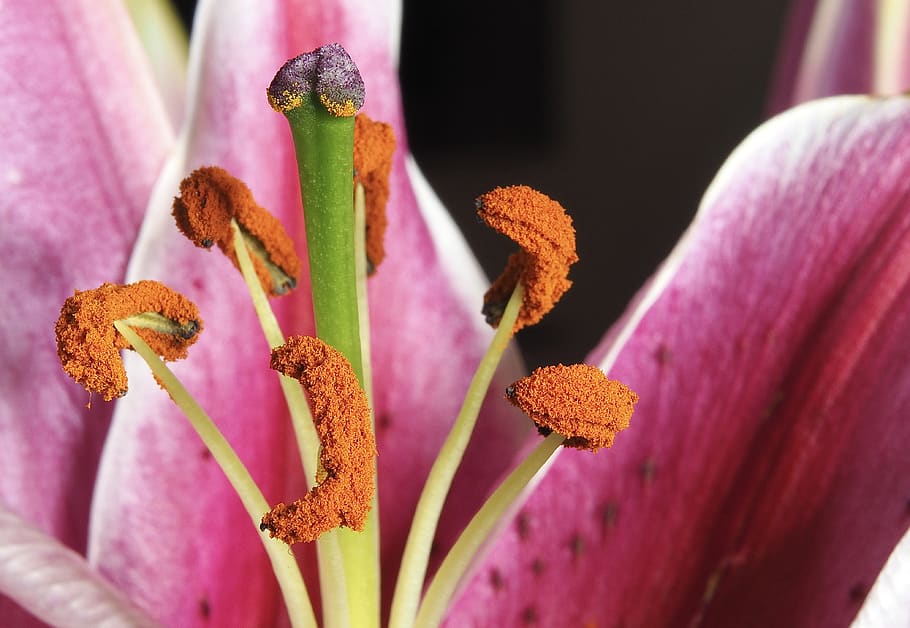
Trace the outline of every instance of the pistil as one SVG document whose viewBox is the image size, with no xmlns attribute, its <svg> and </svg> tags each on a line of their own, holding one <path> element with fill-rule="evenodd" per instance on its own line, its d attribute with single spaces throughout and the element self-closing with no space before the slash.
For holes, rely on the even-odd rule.
<svg viewBox="0 0 910 628">
<path fill-rule="evenodd" d="M 365 384 L 361 346 L 361 319 L 358 305 L 354 253 L 353 165 L 355 113 L 364 103 L 364 84 L 356 66 L 341 45 L 331 44 L 291 59 L 280 68 L 267 91 L 270 105 L 287 118 L 295 145 L 304 211 L 315 323 L 318 337 L 341 353 L 348 361 L 361 386 Z M 367 519 L 363 533 L 357 534 L 342 529 L 337 532 L 343 556 L 351 624 L 367 628 L 380 624 L 378 520 L 374 509 Z"/>
</svg>

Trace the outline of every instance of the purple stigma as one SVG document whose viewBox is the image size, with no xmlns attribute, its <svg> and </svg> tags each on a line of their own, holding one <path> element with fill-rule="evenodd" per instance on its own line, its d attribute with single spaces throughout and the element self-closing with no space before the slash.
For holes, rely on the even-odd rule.
<svg viewBox="0 0 910 628">
<path fill-rule="evenodd" d="M 335 43 L 322 46 L 311 52 L 305 53 L 288 61 L 281 67 L 272 81 L 267 91 L 269 102 L 276 111 L 286 113 L 302 104 L 306 95 L 313 93 L 331 114 L 338 116 L 352 116 L 362 107 L 364 99 L 364 83 L 356 65 L 346 51 L 340 44 Z"/>
</svg>

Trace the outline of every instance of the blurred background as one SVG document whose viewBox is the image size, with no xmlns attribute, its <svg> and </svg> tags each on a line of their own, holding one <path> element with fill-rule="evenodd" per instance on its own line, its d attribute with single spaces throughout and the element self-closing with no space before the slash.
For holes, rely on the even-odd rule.
<svg viewBox="0 0 910 628">
<path fill-rule="evenodd" d="M 572 269 L 573 288 L 542 322 L 517 336 L 530 368 L 549 363 L 581 361 L 669 252 L 692 218 L 704 191 L 730 151 L 761 122 L 789 0 L 660 0 L 649 2 L 586 2 L 567 0 L 462 0 L 455 4 L 405 0 L 401 65 L 402 89 L 411 148 L 431 183 L 460 226 L 490 278 L 499 274 L 513 245 L 475 221 L 473 198 L 497 185 L 528 184 L 560 201 L 571 212 L 578 234 L 579 263 Z M 194 1 L 177 4 L 190 25 Z"/>
</svg>

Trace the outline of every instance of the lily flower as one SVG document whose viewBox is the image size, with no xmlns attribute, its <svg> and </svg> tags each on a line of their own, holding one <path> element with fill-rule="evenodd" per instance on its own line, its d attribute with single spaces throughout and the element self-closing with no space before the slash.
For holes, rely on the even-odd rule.
<svg viewBox="0 0 910 628">
<path fill-rule="evenodd" d="M 200 165 L 218 163 L 243 179 L 294 237 L 302 232 L 294 155 L 284 120 L 270 111 L 261 91 L 279 64 L 300 52 L 337 40 L 356 58 L 366 85 L 367 113 L 394 126 L 401 147 L 392 166 L 387 259 L 369 286 L 384 589 L 390 591 L 419 491 L 491 334 L 475 311 L 486 284 L 469 252 L 407 153 L 396 83 L 397 3 L 357 0 L 274 3 L 233 1 L 201 3 L 190 52 L 188 107 L 180 130 L 172 128 L 126 16 L 115 2 L 16 3 L 0 11 L 0 96 L 12 125 L 0 148 L 5 261 L 0 268 L 0 301 L 3 305 L 0 513 L 0 615 L 8 625 L 31 625 L 26 609 L 53 623 L 154 620 L 167 625 L 271 625 L 287 619 L 262 545 L 231 488 L 171 400 L 129 353 L 130 394 L 112 404 L 91 400 L 61 372 L 50 334 L 62 303 L 77 287 L 153 278 L 191 295 L 205 318 L 206 337 L 174 371 L 203 401 L 262 489 L 274 502 L 300 493 L 303 483 L 278 385 L 263 366 L 266 346 L 235 270 L 174 235 L 171 202 L 183 177 Z M 608 452 L 561 452 L 462 586 L 447 613 L 448 625 L 843 625 L 851 620 L 908 523 L 910 372 L 907 365 L 910 256 L 910 101 L 845 96 L 800 107 L 768 122 L 749 137 L 721 169 L 687 235 L 588 360 L 640 393 L 635 425 Z M 511 355 L 494 384 L 440 524 L 436 542 L 443 554 L 530 437 L 526 425 L 499 398 L 520 367 Z M 296 333 L 313 333 L 306 271 L 293 299 L 275 302 L 282 325 Z"/>
</svg>

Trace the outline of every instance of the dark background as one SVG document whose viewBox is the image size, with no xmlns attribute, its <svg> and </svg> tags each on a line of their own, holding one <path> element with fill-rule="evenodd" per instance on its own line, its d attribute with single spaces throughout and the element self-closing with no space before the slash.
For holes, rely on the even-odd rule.
<svg viewBox="0 0 910 628">
<path fill-rule="evenodd" d="M 410 145 L 427 176 L 462 229 L 489 276 L 495 277 L 504 265 L 512 244 L 475 221 L 473 198 L 496 185 L 529 184 L 563 203 L 572 215 L 578 232 L 579 263 L 572 269 L 573 288 L 542 322 L 518 335 L 529 366 L 581 361 L 672 247 L 693 216 L 702 193 L 729 152 L 761 121 L 788 0 L 653 0 L 649 2 L 584 2 L 565 0 L 464 0 L 452 3 L 405 0 L 401 74 Z M 189 21 L 193 3 L 184 2 L 180 7 Z"/>
</svg>

